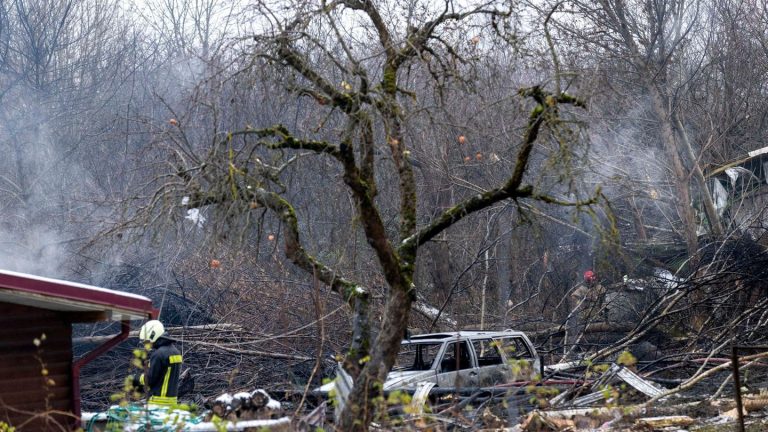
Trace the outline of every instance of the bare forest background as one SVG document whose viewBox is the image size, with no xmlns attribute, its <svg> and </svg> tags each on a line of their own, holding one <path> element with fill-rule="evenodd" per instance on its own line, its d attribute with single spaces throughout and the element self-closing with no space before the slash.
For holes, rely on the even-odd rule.
<svg viewBox="0 0 768 432">
<path fill-rule="evenodd" d="M 656 279 L 658 289 L 628 333 L 611 343 L 634 344 L 655 331 L 684 338 L 689 350 L 716 350 L 736 341 L 765 342 L 760 329 L 766 318 L 764 208 L 755 204 L 739 219 L 735 202 L 726 213 L 713 198 L 709 173 L 768 144 L 768 7 L 759 0 L 440 1 L 304 1 L 148 0 L 136 3 L 104 0 L 0 0 L 0 181 L 0 265 L 5 269 L 72 280 L 147 295 L 162 309 L 161 320 L 171 328 L 230 323 L 224 330 L 175 329 L 191 369 L 200 376 L 196 392 L 208 396 L 226 388 L 301 386 L 330 374 L 337 355 L 368 359 L 386 369 L 394 355 L 382 347 L 403 334 L 387 317 L 398 309 L 412 331 L 520 328 L 534 333 L 549 362 L 570 355 L 611 355 L 600 346 L 570 346 L 560 333 L 574 307 L 569 297 L 590 268 L 606 286 L 628 279 Z M 101 409 L 108 402 L 110 381 L 118 389 L 130 358 L 128 345 L 83 371 L 84 409 Z M 77 337 L 109 333 L 110 329 L 83 327 Z M 382 378 L 379 369 L 354 373 Z M 667 291 L 660 274 L 678 285 Z"/>
</svg>

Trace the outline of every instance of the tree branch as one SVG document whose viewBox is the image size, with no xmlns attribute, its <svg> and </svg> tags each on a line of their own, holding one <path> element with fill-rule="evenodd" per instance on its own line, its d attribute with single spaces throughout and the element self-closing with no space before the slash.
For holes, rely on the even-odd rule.
<svg viewBox="0 0 768 432">
<path fill-rule="evenodd" d="M 413 235 L 403 240 L 399 250 L 408 250 L 413 249 L 430 240 L 447 228 L 472 213 L 492 205 L 505 199 L 532 198 L 553 204 L 572 206 L 592 205 L 598 201 L 599 191 L 591 198 L 585 201 L 568 202 L 545 195 L 534 193 L 531 185 L 522 185 L 523 176 L 527 169 L 531 153 L 542 125 L 547 121 L 547 110 L 551 110 L 557 115 L 556 107 L 558 103 L 570 104 L 581 107 L 586 107 L 585 103 L 579 99 L 566 94 L 550 95 L 537 86 L 531 88 L 519 90 L 521 95 L 533 98 L 537 103 L 530 113 L 528 125 L 524 134 L 522 146 L 518 152 L 516 163 L 513 173 L 503 186 L 474 196 L 442 213 L 436 220 Z"/>
</svg>

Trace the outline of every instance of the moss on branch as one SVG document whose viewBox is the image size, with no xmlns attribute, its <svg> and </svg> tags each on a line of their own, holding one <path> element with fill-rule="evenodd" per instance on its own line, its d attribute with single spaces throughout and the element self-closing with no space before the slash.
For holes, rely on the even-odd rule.
<svg viewBox="0 0 768 432">
<path fill-rule="evenodd" d="M 384 70 L 382 80 L 382 88 L 384 92 L 391 95 L 395 95 L 397 91 L 397 69 L 388 65 Z"/>
<path fill-rule="evenodd" d="M 520 95 L 531 98 L 537 103 L 531 110 L 526 128 L 513 172 L 504 185 L 495 189 L 478 194 L 444 211 L 437 219 L 411 236 L 404 239 L 399 248 L 402 254 L 408 253 L 413 254 L 418 246 L 428 241 L 444 230 L 470 214 L 506 199 L 529 198 L 556 205 L 569 206 L 587 206 L 597 203 L 601 195 L 599 187 L 592 197 L 587 200 L 570 202 L 562 200 L 543 194 L 535 194 L 532 185 L 522 185 L 523 177 L 527 170 L 532 150 L 537 139 L 541 128 L 547 122 L 549 111 L 554 112 L 553 118 L 557 117 L 557 103 L 570 104 L 581 107 L 587 106 L 582 100 L 564 93 L 553 95 L 538 86 L 519 90 Z"/>
<path fill-rule="evenodd" d="M 359 298 L 367 301 L 370 294 L 358 284 L 341 276 L 338 272 L 320 262 L 317 258 L 307 252 L 302 245 L 300 237 L 298 219 L 294 208 L 287 200 L 275 192 L 268 191 L 256 185 L 251 185 L 247 188 L 237 188 L 235 192 L 228 191 L 212 192 L 196 192 L 191 195 L 187 205 L 194 208 L 227 203 L 242 200 L 249 203 L 254 202 L 272 211 L 281 221 L 285 228 L 285 256 L 300 268 L 313 275 L 343 297 L 353 307 L 355 300 Z M 229 177 L 233 175 L 248 177 L 245 173 L 239 170 L 228 170 L 228 181 L 232 181 Z"/>
<path fill-rule="evenodd" d="M 260 141 L 258 144 L 266 148 L 273 149 L 285 149 L 310 150 L 320 154 L 328 154 L 339 160 L 341 159 L 341 153 L 338 146 L 325 141 L 315 140 L 306 140 L 297 138 L 290 133 L 283 125 L 276 125 L 271 127 L 259 129 L 255 129 L 247 128 L 243 130 L 232 132 L 227 135 L 228 139 L 235 136 L 254 136 L 258 138 L 275 138 L 277 141 Z"/>
</svg>

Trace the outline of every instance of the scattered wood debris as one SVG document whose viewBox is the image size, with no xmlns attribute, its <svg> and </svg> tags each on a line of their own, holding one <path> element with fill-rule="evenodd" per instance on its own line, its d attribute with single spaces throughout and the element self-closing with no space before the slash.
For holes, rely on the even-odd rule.
<svg viewBox="0 0 768 432">
<path fill-rule="evenodd" d="M 551 411 L 535 411 L 527 416 L 520 426 L 520 430 L 528 432 L 539 431 L 589 430 L 594 430 L 598 429 L 605 430 L 619 420 L 621 420 L 624 413 L 619 408 L 600 408 L 598 409 L 578 409 Z"/>
</svg>

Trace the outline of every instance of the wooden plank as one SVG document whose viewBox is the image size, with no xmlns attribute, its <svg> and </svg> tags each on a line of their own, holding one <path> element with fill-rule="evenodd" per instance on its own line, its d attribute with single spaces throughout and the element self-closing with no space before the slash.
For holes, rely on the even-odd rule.
<svg viewBox="0 0 768 432">
<path fill-rule="evenodd" d="M 691 425 L 694 423 L 694 419 L 688 416 L 666 416 L 664 417 L 657 417 L 641 418 L 636 420 L 635 424 L 641 426 L 654 429 L 683 426 L 683 427 Z"/>
</svg>

